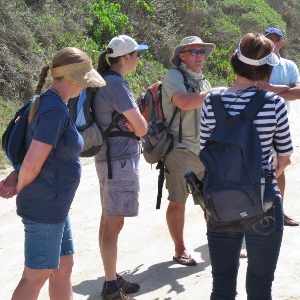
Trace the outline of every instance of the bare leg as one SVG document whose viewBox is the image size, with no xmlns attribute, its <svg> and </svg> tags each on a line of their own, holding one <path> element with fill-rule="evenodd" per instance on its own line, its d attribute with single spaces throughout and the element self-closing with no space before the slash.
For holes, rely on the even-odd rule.
<svg viewBox="0 0 300 300">
<path fill-rule="evenodd" d="M 282 201 L 284 200 L 285 184 L 285 173 L 283 172 L 282 174 L 277 177 L 278 188 L 279 188 L 281 196 L 282 196 Z"/>
<path fill-rule="evenodd" d="M 57 300 L 72 300 L 73 298 L 71 279 L 72 268 L 74 264 L 73 255 L 68 255 L 66 256 L 61 256 L 60 259 L 60 264 L 59 269 L 55 270 L 52 270 L 49 280 L 49 293 L 50 299 Z"/>
<path fill-rule="evenodd" d="M 106 217 L 104 212 L 102 212 L 99 234 L 99 242 L 100 250 L 104 267 L 105 275 L 107 281 L 116 280 L 116 274 L 117 252 L 117 248 L 118 236 L 124 224 L 124 217 L 120 217 L 108 218 Z"/>
<path fill-rule="evenodd" d="M 41 289 L 50 275 L 52 270 L 46 269 L 48 270 L 40 270 L 30 269 L 26 267 L 24 267 L 24 271 L 23 272 L 22 277 L 12 296 L 11 300 L 36 300 L 38 297 Z"/>
<path fill-rule="evenodd" d="M 175 246 L 175 257 L 181 256 L 185 256 L 188 257 L 189 255 L 186 249 L 183 236 L 185 216 L 185 204 L 170 202 L 167 210 L 166 217 L 169 230 Z M 191 258 L 185 259 L 181 258 L 180 261 L 183 262 L 187 263 L 191 262 L 195 262 L 195 260 Z"/>
<path fill-rule="evenodd" d="M 277 181 L 280 192 L 282 199 L 282 201 L 284 201 L 285 185 L 286 181 L 285 180 L 285 173 L 283 172 L 282 174 L 277 177 Z M 283 213 L 284 219 L 284 224 L 287 226 L 298 226 L 299 224 L 300 223 L 296 221 L 291 217 L 285 214 L 285 212 Z"/>
</svg>

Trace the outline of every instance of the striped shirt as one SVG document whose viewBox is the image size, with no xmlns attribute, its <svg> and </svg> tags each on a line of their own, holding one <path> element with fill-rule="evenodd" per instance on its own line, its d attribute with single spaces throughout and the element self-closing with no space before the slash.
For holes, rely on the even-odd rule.
<svg viewBox="0 0 300 300">
<path fill-rule="evenodd" d="M 275 171 L 272 165 L 273 159 L 273 145 L 276 150 L 278 156 L 286 156 L 292 154 L 293 150 L 289 127 L 286 107 L 283 99 L 279 96 L 275 96 L 268 100 L 256 117 L 253 122 L 255 125 L 258 132 L 262 147 L 262 168 L 265 174 L 275 175 Z M 251 90 L 250 91 L 243 93 L 237 97 L 237 93 L 233 92 L 222 92 L 222 102 L 228 111 L 229 115 L 233 116 L 240 114 L 250 100 L 255 91 Z M 204 102 L 202 109 L 200 132 L 200 149 L 203 149 L 206 141 L 210 137 L 211 133 L 215 126 L 216 122 L 210 101 L 210 94 L 208 94 Z M 278 193 L 278 190 L 276 179 L 274 179 L 275 189 Z"/>
</svg>

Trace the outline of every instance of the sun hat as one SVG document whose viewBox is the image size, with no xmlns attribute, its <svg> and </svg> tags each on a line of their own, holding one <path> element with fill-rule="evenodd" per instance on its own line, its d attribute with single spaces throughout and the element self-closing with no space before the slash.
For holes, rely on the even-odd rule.
<svg viewBox="0 0 300 300">
<path fill-rule="evenodd" d="M 205 61 L 207 58 L 214 49 L 215 49 L 216 45 L 212 43 L 204 43 L 199 37 L 195 36 L 187 36 L 189 37 L 185 37 L 180 43 L 180 45 L 179 45 L 174 48 L 173 55 L 170 61 L 172 65 L 176 67 L 179 65 L 180 61 L 179 54 L 186 46 L 191 45 L 203 45 L 206 52 L 205 53 Z"/>
<path fill-rule="evenodd" d="M 74 84 L 83 86 L 88 87 L 101 87 L 107 84 L 105 81 L 97 71 L 93 68 L 91 59 L 90 61 L 85 61 L 53 68 L 52 62 L 48 63 L 50 70 L 52 78 L 64 77 L 69 81 Z"/>
<path fill-rule="evenodd" d="M 146 50 L 149 48 L 148 45 L 144 44 L 138 44 L 130 37 L 126 35 L 118 35 L 111 40 L 107 47 L 107 56 L 110 57 L 118 57 L 132 52 L 136 50 Z"/>
<path fill-rule="evenodd" d="M 273 48 L 271 53 L 270 53 L 266 56 L 262 58 L 257 60 L 248 58 L 243 55 L 240 48 L 240 42 L 237 50 L 236 51 L 238 59 L 246 64 L 256 66 L 260 66 L 266 64 L 270 65 L 271 66 L 275 66 L 279 64 L 279 59 L 277 55 L 273 52 L 275 47 L 273 43 Z"/>
<path fill-rule="evenodd" d="M 271 27 L 267 29 L 266 30 L 264 34 L 265 36 L 269 36 L 268 35 L 273 33 L 276 34 L 282 39 L 283 37 L 282 31 L 279 28 L 275 27 Z"/>
</svg>

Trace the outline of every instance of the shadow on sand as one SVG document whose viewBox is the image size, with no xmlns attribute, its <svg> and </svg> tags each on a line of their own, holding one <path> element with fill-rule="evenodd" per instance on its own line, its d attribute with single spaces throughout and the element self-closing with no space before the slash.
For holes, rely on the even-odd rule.
<svg viewBox="0 0 300 300">
<path fill-rule="evenodd" d="M 185 291 L 185 287 L 177 281 L 178 280 L 200 272 L 210 265 L 210 262 L 207 245 L 203 245 L 194 250 L 195 252 L 199 252 L 203 261 L 192 267 L 187 267 L 179 265 L 172 261 L 162 262 L 151 266 L 146 270 L 141 270 L 146 267 L 143 265 L 138 266 L 132 271 L 124 271 L 120 273 L 127 281 L 140 283 L 141 289 L 136 293 L 139 295 L 150 293 L 152 291 L 157 290 L 166 285 L 171 286 L 164 298 L 165 300 L 169 300 L 173 299 L 167 294 L 175 291 L 177 295 Z M 104 275 L 94 280 L 86 280 L 77 285 L 73 286 L 74 293 L 89 296 L 87 300 L 99 300 L 104 280 Z M 152 300 L 163 299 L 161 298 L 156 298 Z"/>
</svg>

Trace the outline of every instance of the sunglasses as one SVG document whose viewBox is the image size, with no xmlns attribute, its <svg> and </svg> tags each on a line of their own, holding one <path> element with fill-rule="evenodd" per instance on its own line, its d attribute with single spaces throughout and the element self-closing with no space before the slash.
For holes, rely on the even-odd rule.
<svg viewBox="0 0 300 300">
<path fill-rule="evenodd" d="M 202 55 L 204 55 L 206 53 L 205 49 L 198 50 L 194 49 L 189 50 L 181 51 L 181 53 L 189 52 L 192 56 L 196 56 L 197 54 Z"/>
<path fill-rule="evenodd" d="M 140 57 L 141 55 L 141 51 L 139 50 L 137 50 L 137 57 Z"/>
<path fill-rule="evenodd" d="M 281 38 L 279 37 L 269 37 L 267 38 L 273 42 L 277 42 L 281 41 Z"/>
</svg>

